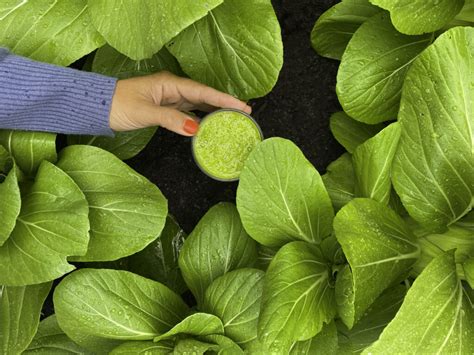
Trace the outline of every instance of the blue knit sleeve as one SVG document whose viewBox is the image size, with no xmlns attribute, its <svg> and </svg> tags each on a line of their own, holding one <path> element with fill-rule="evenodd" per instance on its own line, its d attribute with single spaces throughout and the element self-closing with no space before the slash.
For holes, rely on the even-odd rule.
<svg viewBox="0 0 474 355">
<path fill-rule="evenodd" d="M 108 135 L 114 135 L 109 126 L 109 116 L 111 103 L 116 84 L 116 79 L 93 73 L 86 72 L 39 62 L 11 54 L 6 49 L 0 49 L 0 129 L 6 129 L 44 131 L 69 134 Z"/>
<path fill-rule="evenodd" d="M 0 48 L 0 60 L 1 60 L 8 54 L 8 50 L 4 48 Z"/>
</svg>

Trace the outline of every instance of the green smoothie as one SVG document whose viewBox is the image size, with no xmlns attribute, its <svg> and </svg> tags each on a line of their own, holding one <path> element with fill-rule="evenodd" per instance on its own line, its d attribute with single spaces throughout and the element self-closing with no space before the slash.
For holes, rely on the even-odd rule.
<svg viewBox="0 0 474 355">
<path fill-rule="evenodd" d="M 228 110 L 220 110 L 209 115 L 202 121 L 198 132 L 193 139 L 193 148 L 195 160 L 202 170 L 210 176 L 219 180 L 234 180 L 238 179 L 244 163 L 252 150 L 262 139 L 262 135 L 260 130 L 256 123 L 248 116 L 238 111 Z"/>
</svg>

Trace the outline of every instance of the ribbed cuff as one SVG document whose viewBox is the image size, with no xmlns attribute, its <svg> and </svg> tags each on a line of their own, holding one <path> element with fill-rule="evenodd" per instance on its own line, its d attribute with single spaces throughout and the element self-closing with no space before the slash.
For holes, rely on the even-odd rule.
<svg viewBox="0 0 474 355">
<path fill-rule="evenodd" d="M 114 135 L 109 126 L 109 117 L 111 104 L 117 79 L 96 74 L 34 61 L 26 58 L 10 54 L 2 56 L 5 52 L 0 49 L 0 128 L 6 129 L 44 131 L 69 134 L 108 135 Z"/>
</svg>

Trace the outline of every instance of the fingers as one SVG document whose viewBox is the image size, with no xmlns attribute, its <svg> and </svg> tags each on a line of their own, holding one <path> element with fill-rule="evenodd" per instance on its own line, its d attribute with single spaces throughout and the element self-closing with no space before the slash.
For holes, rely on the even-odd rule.
<svg viewBox="0 0 474 355">
<path fill-rule="evenodd" d="M 184 136 L 192 136 L 196 134 L 200 124 L 190 116 L 185 113 L 178 110 L 165 107 L 149 104 L 143 106 L 142 119 L 146 126 L 155 126 L 157 125 Z"/>
<path fill-rule="evenodd" d="M 215 108 L 231 108 L 240 110 L 250 114 L 251 112 L 251 107 L 244 102 L 232 96 L 205 85 L 186 78 L 177 78 L 176 82 L 176 88 L 181 96 L 196 106 L 197 108 L 204 107 L 208 109 Z"/>
</svg>

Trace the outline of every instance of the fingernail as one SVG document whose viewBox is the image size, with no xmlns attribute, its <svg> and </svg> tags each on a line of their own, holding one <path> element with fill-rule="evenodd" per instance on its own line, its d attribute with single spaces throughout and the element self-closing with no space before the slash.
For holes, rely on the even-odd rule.
<svg viewBox="0 0 474 355">
<path fill-rule="evenodd" d="M 194 135 L 198 130 L 199 128 L 199 123 L 191 119 L 187 119 L 184 124 L 183 129 L 186 133 Z"/>
</svg>

